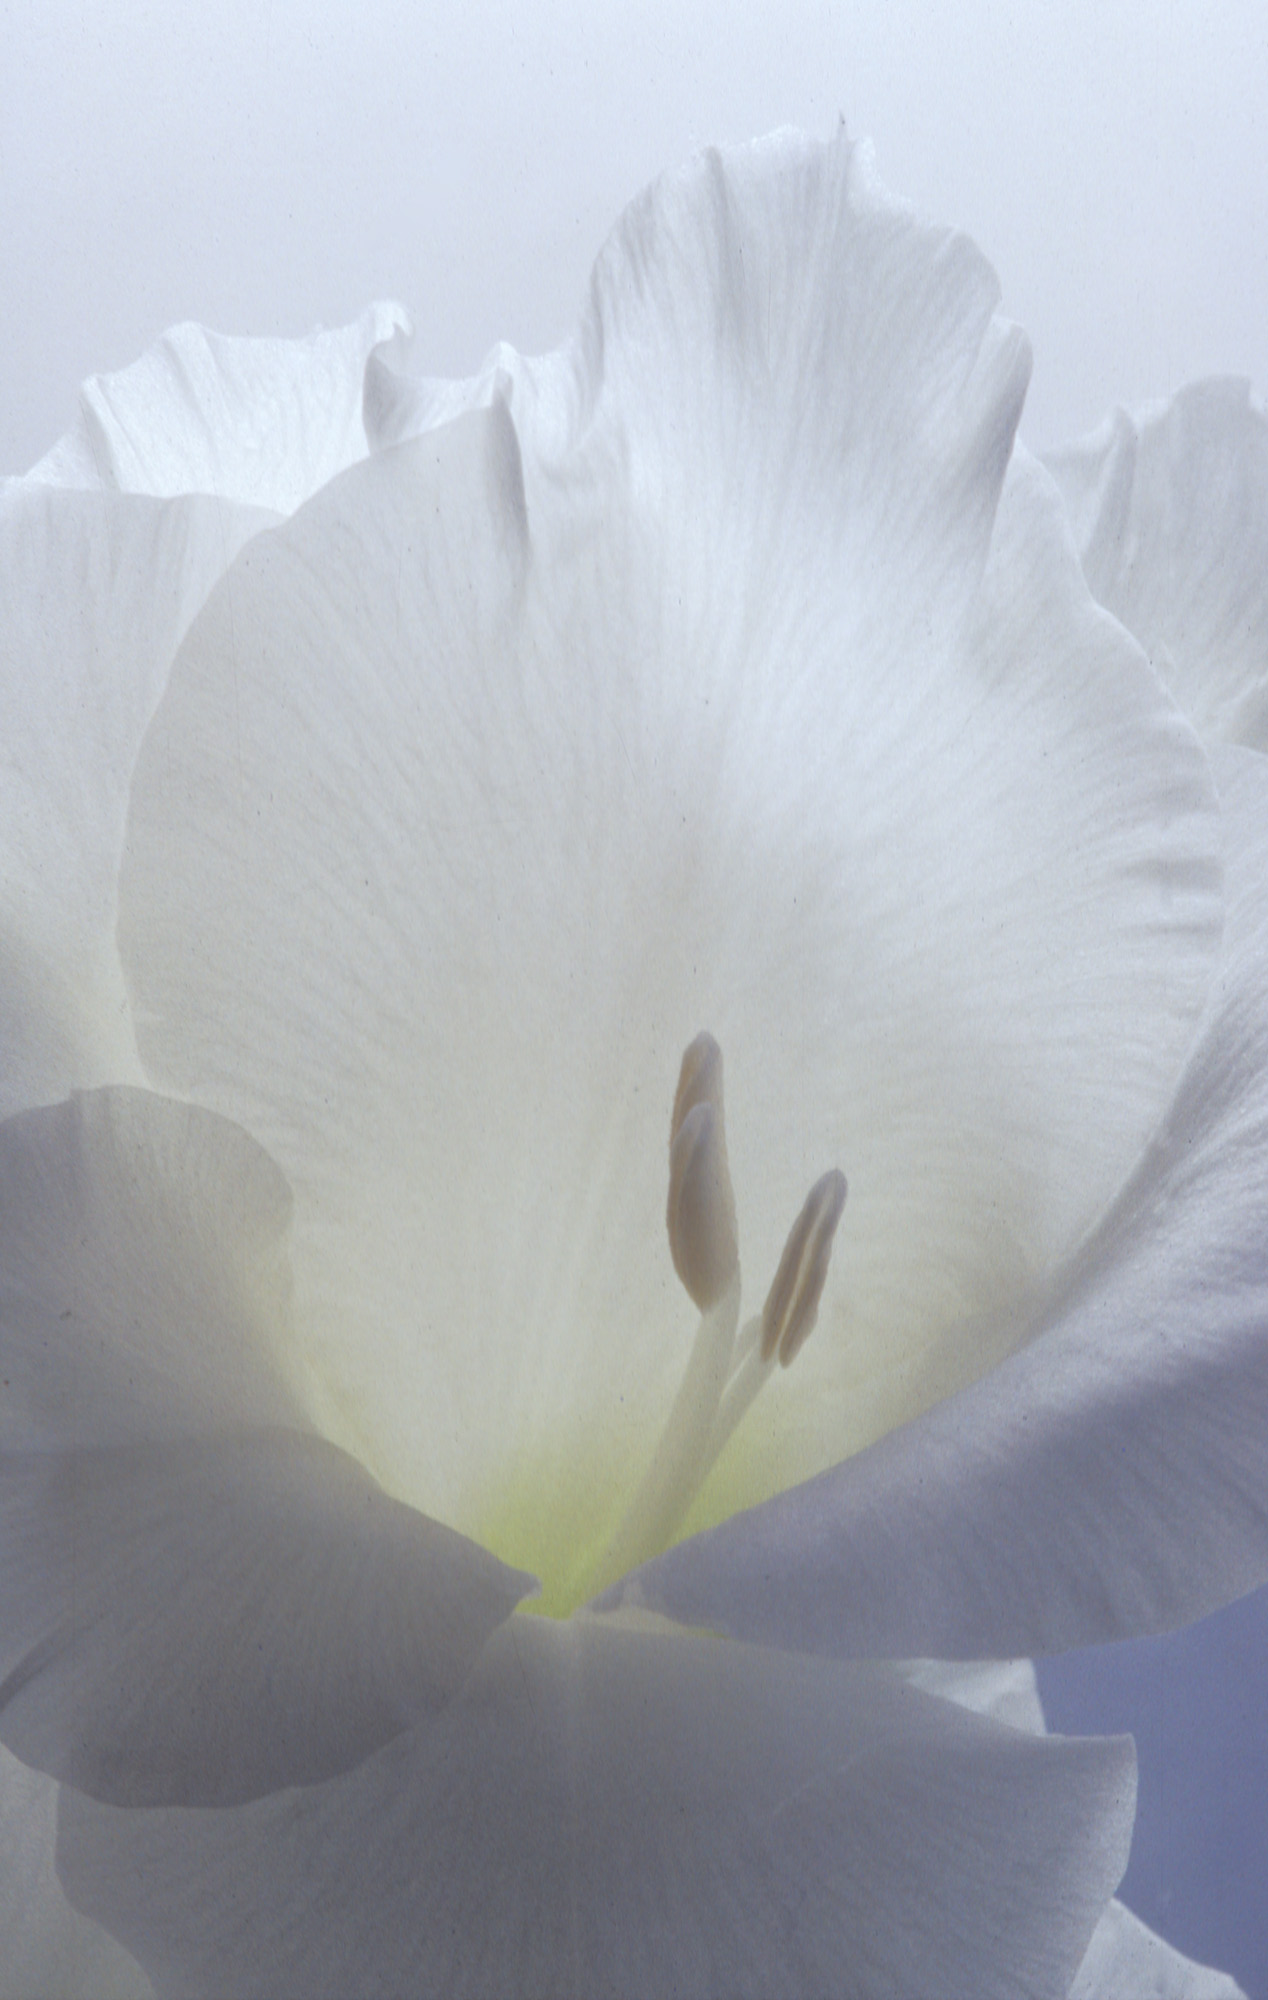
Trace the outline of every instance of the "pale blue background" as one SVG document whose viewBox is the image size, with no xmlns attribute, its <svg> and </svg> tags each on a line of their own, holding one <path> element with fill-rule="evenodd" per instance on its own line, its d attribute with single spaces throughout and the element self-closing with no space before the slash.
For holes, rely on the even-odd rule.
<svg viewBox="0 0 1268 2000">
<path fill-rule="evenodd" d="M 1008 308 L 1032 333 L 1037 366 L 1023 431 L 1039 447 L 1089 428 L 1111 401 L 1153 398 L 1198 373 L 1232 370 L 1268 387 L 1268 11 L 1261 0 L 1205 6 L 1082 0 L 1037 4 L 703 0 L 478 4 L 217 0 L 209 7 L 0 0 L 0 471 L 23 471 L 68 422 L 81 375 L 127 362 L 167 323 L 190 316 L 229 330 L 296 333 L 352 316 L 371 295 L 398 294 L 417 314 L 422 354 L 435 372 L 469 372 L 497 336 L 534 350 L 555 343 L 576 311 L 592 256 L 621 205 L 646 179 L 709 139 L 740 139 L 784 121 L 872 134 L 886 179 L 932 213 L 970 229 L 997 263 Z M 1268 2000 L 1265 1853 L 1267 1599 L 1257 1599 L 1187 1636 L 1046 1667 L 1043 1686 L 1058 1724 L 1137 1729 L 1142 1757 L 1142 1816 L 1128 1888 L 1139 1910 L 1192 1949 L 1234 1966 L 1257 2000 Z"/>
</svg>

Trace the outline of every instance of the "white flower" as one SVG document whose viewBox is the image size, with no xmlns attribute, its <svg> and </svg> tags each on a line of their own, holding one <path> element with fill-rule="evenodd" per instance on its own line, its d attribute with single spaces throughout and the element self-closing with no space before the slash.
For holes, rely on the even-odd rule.
<svg viewBox="0 0 1268 2000">
<path fill-rule="evenodd" d="M 1125 1861 L 1133 1794 L 1129 1749 L 1019 1733 L 858 1659 L 1019 1654 L 1184 1620 L 1268 1575 L 1261 1263 L 1268 970 L 1258 893 L 1268 800 L 1257 771 L 1217 797 L 1204 752 L 1126 631 L 1088 597 L 1054 483 L 1013 441 L 1029 360 L 977 252 L 886 198 L 859 152 L 782 137 L 671 177 L 631 209 L 603 255 L 576 339 L 535 364 L 503 350 L 467 385 L 411 380 L 389 309 L 308 345 L 221 343 L 187 329 L 87 396 L 78 432 L 5 496 L 4 1107 L 0 1144 L 5 1460 L 0 1738 L 63 1785 L 59 1869 L 73 1899 L 134 1951 L 161 1993 L 1065 1995 Z"/>
</svg>

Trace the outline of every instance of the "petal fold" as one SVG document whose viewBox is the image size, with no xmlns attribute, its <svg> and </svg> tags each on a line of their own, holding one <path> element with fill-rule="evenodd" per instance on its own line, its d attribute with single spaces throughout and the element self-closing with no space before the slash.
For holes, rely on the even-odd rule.
<svg viewBox="0 0 1268 2000">
<path fill-rule="evenodd" d="M 915 2000 L 1062 2000 L 1127 1852 L 1133 1797 L 1131 1746 L 1018 1736 L 915 1692 L 884 1673 L 774 1656 L 709 1640 L 617 1630 L 603 1621 L 514 1619 L 500 1631 L 447 1711 L 335 1784 L 230 1813 L 116 1813 L 64 1793 L 58 1864 L 73 1899 L 130 1944 L 162 1994 L 375 1999 L 410 1992 L 615 2000 L 668 1992 L 678 2000 L 896 1997 Z"/>
<path fill-rule="evenodd" d="M 1108 1218 L 1063 1273 L 1029 1343 L 982 1380 L 830 1473 L 664 1555 L 625 1585 L 626 1600 L 752 1638 L 850 1654 L 980 1656 L 1041 1652 L 1173 1628 L 1250 1590 L 1268 1577 L 1268 1260 L 1268 763 L 1257 753 L 1225 749 L 1216 762 L 1224 814 L 1229 898 L 1224 957 L 1203 1023 L 1164 1124 Z"/>
</svg>

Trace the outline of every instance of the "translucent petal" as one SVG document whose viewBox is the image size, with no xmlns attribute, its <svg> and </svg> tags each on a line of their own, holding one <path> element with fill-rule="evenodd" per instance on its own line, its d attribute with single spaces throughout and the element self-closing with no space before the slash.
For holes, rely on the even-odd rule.
<svg viewBox="0 0 1268 2000">
<path fill-rule="evenodd" d="M 693 1316 L 672 1282 L 664 1236 L 666 1119 L 682 1048 L 705 1025 L 724 1047 L 742 1261 L 760 1299 L 809 1185 L 836 1164 L 852 1190 L 814 1338 L 718 1467 L 702 1519 L 829 1464 L 985 1366 L 1016 1338 L 1029 1292 L 1110 1200 L 1160 1113 L 1204 994 L 1220 921 L 1214 804 L 1202 755 L 1120 628 L 1090 605 L 1051 486 L 1019 459 L 989 548 L 1025 364 L 981 259 L 879 194 L 847 148 L 783 142 L 694 167 L 634 207 L 598 268 L 590 317 L 562 356 L 513 376 L 490 403 L 354 468 L 242 557 L 191 633 L 137 767 L 123 876 L 121 939 L 146 1062 L 167 1083 L 238 1118 L 280 1160 L 296 1192 L 297 1318 L 329 1393 L 322 1420 L 398 1493 L 547 1575 L 611 1525 L 678 1386 Z"/>
<path fill-rule="evenodd" d="M 479 1548 L 386 1497 L 359 1465 L 313 1434 L 281 1370 L 286 1357 L 285 1182 L 247 1135 L 208 1113 L 131 1090 L 107 1090 L 0 1125 L 0 1371 L 5 1389 L 0 1477 L 0 1738 L 28 1762 L 103 1797 L 125 1802 L 237 1800 L 346 1769 L 452 1693 L 479 1647 L 528 1586 Z"/>
<path fill-rule="evenodd" d="M 1048 460 L 1066 500 L 1086 575 L 1094 593 L 1145 646 L 1151 660 L 1203 736 L 1268 749 L 1268 421 L 1244 381 L 1210 380 L 1188 385 L 1169 402 L 1133 416 L 1119 409 L 1093 436 Z"/>
<path fill-rule="evenodd" d="M 909 1690 L 889 1674 L 780 1657 L 703 1639 L 613 1629 L 607 1621 L 514 1619 L 494 1638 L 465 1687 L 443 1714 L 333 1785 L 233 1813 L 114 1813 L 64 1794 L 58 1862 L 72 1897 L 130 1943 L 163 1993 L 269 1996 L 501 1995 L 648 1996 L 899 1996 L 904 2000 L 1061 2000 L 1125 1858 L 1134 1793 L 1130 1744 L 1069 1742 L 1015 1734 Z"/>
<path fill-rule="evenodd" d="M 169 330 L 135 363 L 115 374 L 94 377 L 84 384 L 77 423 L 27 477 L 42 485 L 171 497 L 202 493 L 286 514 L 347 466 L 365 456 L 367 444 L 361 412 L 365 363 L 374 346 L 409 324 L 402 307 L 377 303 L 348 328 L 317 331 L 303 339 L 225 337 L 188 323 Z"/>
<path fill-rule="evenodd" d="M 1258 753 L 1224 750 L 1217 764 L 1227 837 L 1229 913 L 1221 972 L 1166 1122 L 1104 1225 L 1061 1276 L 1029 1344 L 980 1382 L 832 1473 L 661 1557 L 627 1587 L 636 1602 L 743 1635 L 830 1651 L 983 1655 L 1051 1650 L 1179 1626 L 1268 1578 L 1268 1347 L 1263 1339 L 1268 1293 L 1268 764 Z"/>
</svg>

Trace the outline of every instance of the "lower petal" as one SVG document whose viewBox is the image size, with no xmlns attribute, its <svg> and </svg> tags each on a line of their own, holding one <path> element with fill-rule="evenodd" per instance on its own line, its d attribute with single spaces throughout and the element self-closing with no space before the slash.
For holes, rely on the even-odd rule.
<svg viewBox="0 0 1268 2000">
<path fill-rule="evenodd" d="M 901 1995 L 904 2000 L 1063 2000 L 1126 1854 L 1135 1795 L 1129 1744 L 1035 1738 L 1003 1729 L 907 1688 L 893 1675 L 580 1618 L 565 1626 L 516 1617 L 494 1639 L 462 1692 L 441 1715 L 333 1785 L 230 1812 L 117 1812 L 64 1793 L 58 1863 L 71 1895 L 136 1951 L 162 1994 L 346 2000 L 424 1992 L 469 1996 L 743 1996 Z"/>
</svg>

